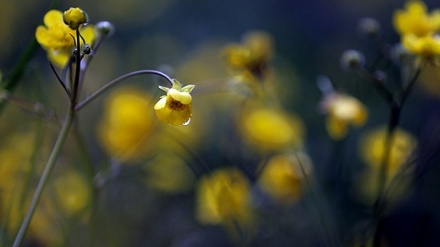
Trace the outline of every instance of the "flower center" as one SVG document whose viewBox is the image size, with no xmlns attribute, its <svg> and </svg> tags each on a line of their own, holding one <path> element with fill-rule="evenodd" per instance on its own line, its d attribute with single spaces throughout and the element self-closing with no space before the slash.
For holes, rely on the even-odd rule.
<svg viewBox="0 0 440 247">
<path fill-rule="evenodd" d="M 174 99 L 172 99 L 168 105 L 168 107 L 172 110 L 177 111 L 181 111 L 185 109 L 186 109 L 186 105 L 181 103 L 181 102 Z"/>
</svg>

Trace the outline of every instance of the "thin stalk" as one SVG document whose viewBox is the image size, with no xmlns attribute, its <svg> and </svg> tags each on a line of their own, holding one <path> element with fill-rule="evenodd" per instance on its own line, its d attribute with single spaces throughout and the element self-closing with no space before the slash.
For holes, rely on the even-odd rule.
<svg viewBox="0 0 440 247">
<path fill-rule="evenodd" d="M 391 154 L 391 149 L 393 144 L 394 134 L 399 122 L 400 117 L 401 107 L 396 105 L 391 107 L 391 115 L 386 137 L 384 147 L 385 148 L 379 175 L 378 182 L 378 195 L 376 200 L 373 206 L 373 217 L 374 223 L 376 227 L 374 234 L 374 238 L 373 246 L 377 247 L 381 246 L 381 234 L 382 228 L 380 222 L 383 216 L 383 211 L 386 207 L 385 194 L 388 175 L 389 162 Z"/>
<path fill-rule="evenodd" d="M 314 212 L 318 218 L 319 224 L 321 229 L 325 234 L 322 240 L 324 246 L 339 246 L 338 240 L 334 238 L 334 233 L 327 218 L 325 217 L 326 213 L 323 206 L 323 202 L 319 200 L 320 196 L 314 193 L 319 192 L 312 182 L 307 171 L 306 171 L 302 162 L 300 158 L 295 151 L 294 155 L 298 163 L 306 184 L 310 191 L 310 195 L 312 200 L 313 208 Z"/>
<path fill-rule="evenodd" d="M 173 79 L 172 79 L 167 75 L 159 71 L 153 70 L 140 70 L 138 71 L 131 72 L 129 73 L 121 76 L 109 82 L 96 91 L 91 95 L 81 102 L 78 103 L 74 109 L 75 111 L 79 111 L 81 109 L 86 105 L 103 93 L 118 83 L 132 77 L 145 74 L 154 74 L 162 77 L 169 81 L 172 86 L 174 84 Z"/>
<path fill-rule="evenodd" d="M 32 200 L 25 217 L 21 225 L 13 244 L 13 247 L 19 247 L 21 244 L 24 238 L 32 218 L 40 199 L 45 186 L 52 171 L 56 163 L 58 157 L 65 141 L 67 138 L 70 129 L 74 120 L 74 112 L 71 111 L 71 107 L 69 112 L 64 122 L 61 130 L 58 136 L 55 144 L 50 155 L 36 189 L 32 198 Z"/>
<path fill-rule="evenodd" d="M 79 92 L 78 93 L 80 74 L 81 64 L 80 35 L 79 29 L 77 29 L 76 32 L 76 48 L 77 50 L 75 56 L 76 60 L 75 73 L 75 80 L 73 84 L 72 94 L 71 101 L 71 105 L 72 111 L 74 110 L 77 103 Z"/>
</svg>

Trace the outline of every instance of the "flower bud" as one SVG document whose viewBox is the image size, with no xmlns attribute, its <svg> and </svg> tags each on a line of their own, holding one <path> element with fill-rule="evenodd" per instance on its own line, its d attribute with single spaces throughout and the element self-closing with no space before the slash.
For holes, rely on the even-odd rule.
<svg viewBox="0 0 440 247">
<path fill-rule="evenodd" d="M 364 18 L 360 20 L 358 28 L 361 35 L 366 36 L 372 38 L 379 36 L 380 32 L 380 25 L 375 19 L 371 18 Z"/>
<path fill-rule="evenodd" d="M 347 50 L 343 52 L 341 60 L 341 64 L 342 68 L 347 69 L 345 70 L 356 69 L 365 65 L 365 58 L 362 53 L 356 50 Z"/>
<path fill-rule="evenodd" d="M 114 30 L 114 27 L 112 23 L 107 21 L 102 21 L 95 24 L 95 29 L 99 34 L 104 36 L 113 34 Z"/>
<path fill-rule="evenodd" d="M 63 20 L 65 24 L 69 26 L 72 30 L 76 30 L 80 27 L 79 26 L 88 22 L 88 14 L 79 8 L 69 8 L 71 9 L 65 11 L 63 15 Z"/>
<path fill-rule="evenodd" d="M 92 49 L 89 44 L 84 44 L 82 48 L 82 54 L 87 55 L 91 54 L 92 53 Z"/>
<path fill-rule="evenodd" d="M 405 49 L 401 43 L 394 45 L 391 50 L 391 57 L 392 61 L 398 64 L 406 61 L 407 60 L 412 58 L 412 54 Z"/>
</svg>

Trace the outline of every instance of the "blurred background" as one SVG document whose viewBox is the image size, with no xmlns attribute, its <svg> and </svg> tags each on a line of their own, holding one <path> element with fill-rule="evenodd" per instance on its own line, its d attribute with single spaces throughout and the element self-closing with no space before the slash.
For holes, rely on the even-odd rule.
<svg viewBox="0 0 440 247">
<path fill-rule="evenodd" d="M 316 0 L 308 1 L 288 0 L 266 1 L 131 0 L 59 1 L 54 6 L 51 1 L 5 0 L 0 2 L 0 67 L 5 81 L 10 78 L 21 57 L 30 47 L 32 58 L 28 62 L 12 94 L 33 103 L 40 102 L 50 114 L 44 117 L 11 104 L 6 104 L 0 114 L 0 179 L 9 183 L 26 182 L 23 189 L 4 185 L 2 202 L 10 202 L 10 194 L 30 193 L 58 133 L 59 123 L 50 121 L 51 117 L 62 119 L 68 102 L 47 61 L 45 51 L 33 43 L 36 27 L 42 24 L 44 14 L 51 8 L 62 10 L 79 6 L 88 13 L 91 24 L 101 21 L 109 21 L 116 27 L 113 35 L 104 41 L 87 72 L 83 93 L 83 98 L 117 76 L 139 69 L 156 69 L 165 72 L 185 85 L 196 84 L 193 99 L 193 118 L 190 125 L 176 127 L 160 123 L 155 119 L 153 105 L 163 93 L 156 87 L 164 82 L 153 76 L 142 76 L 116 87 L 80 112 L 75 133 L 70 136 L 53 176 L 47 195 L 48 203 L 41 202 L 43 211 L 28 234 L 27 246 L 238 246 L 223 226 L 202 224 L 196 217 L 198 181 L 204 174 L 223 166 L 237 166 L 251 164 L 252 169 L 240 168 L 253 186 L 259 178 L 250 171 L 271 156 L 248 150 L 245 142 L 235 136 L 236 112 L 242 101 L 226 92 L 216 93 L 215 88 L 226 83 L 232 78 L 221 55 L 226 45 L 241 43 L 243 35 L 253 31 L 264 31 L 272 38 L 274 50 L 270 65 L 275 74 L 274 91 L 280 105 L 287 112 L 298 117 L 304 126 L 302 151 L 307 153 L 313 175 L 312 188 L 293 204 L 285 206 L 273 205 L 260 198 L 254 202 L 259 213 L 259 225 L 248 241 L 248 246 L 353 246 L 364 241 L 362 231 L 367 228 L 371 202 L 357 188 L 364 164 L 359 155 L 359 139 L 369 130 L 386 125 L 389 111 L 385 102 L 370 83 L 355 73 L 341 69 L 340 60 L 343 50 L 354 49 L 361 51 L 369 63 L 378 56 L 378 44 L 359 34 L 358 23 L 361 18 L 372 17 L 380 23 L 382 38 L 392 46 L 400 41 L 392 25 L 393 11 L 403 8 L 405 1 L 389 0 L 382 1 Z M 440 171 L 438 150 L 440 146 L 440 84 L 437 69 L 425 77 L 430 83 L 418 83 L 402 112 L 401 127 L 417 138 L 418 148 L 414 176 L 387 216 L 384 224 L 387 246 L 439 246 L 440 220 Z M 140 126 L 148 141 L 133 158 L 129 154 L 113 153 L 115 148 L 108 141 L 106 120 L 111 114 L 110 104 L 123 92 L 144 91 L 151 111 L 146 113 L 147 130 Z M 353 129 L 344 142 L 333 141 L 325 130 L 325 117 L 319 109 L 323 95 L 317 85 L 318 76 L 327 76 L 337 88 L 356 97 L 367 106 L 369 113 L 368 121 L 360 128 Z M 10 243 L 19 218 L 15 219 L 13 209 L 19 206 L 6 203 L 2 208 L 1 243 Z M 330 161 L 338 149 L 343 149 L 340 159 L 345 166 L 335 190 L 328 190 L 326 179 Z M 327 224 L 320 221 L 314 208 L 316 193 L 319 199 L 331 205 L 320 212 L 327 214 Z M 35 164 L 18 170 L 11 176 L 6 164 Z M 424 1 L 431 10 L 440 7 L 437 1 Z M 75 199 L 61 198 L 72 191 Z M 211 93 L 197 92 L 197 88 L 207 88 Z"/>
</svg>

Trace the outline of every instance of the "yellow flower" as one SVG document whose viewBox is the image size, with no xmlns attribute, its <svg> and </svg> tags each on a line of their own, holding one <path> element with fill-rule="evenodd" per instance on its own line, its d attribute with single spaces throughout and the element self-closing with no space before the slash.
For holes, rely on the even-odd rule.
<svg viewBox="0 0 440 247">
<path fill-rule="evenodd" d="M 413 135 L 399 128 L 394 132 L 391 142 L 390 151 L 388 161 L 388 169 L 387 174 L 391 177 L 397 173 L 410 156 L 415 150 L 417 145 L 417 141 Z M 370 131 L 361 138 L 360 147 L 360 151 L 361 157 L 370 168 L 376 171 L 380 171 L 385 153 L 385 144 L 387 133 L 387 129 L 384 127 Z"/>
<path fill-rule="evenodd" d="M 71 29 L 71 28 L 63 22 L 63 13 L 58 10 L 49 10 L 44 17 L 44 24 L 37 27 L 35 35 L 38 42 L 47 53 L 48 59 L 56 66 L 60 68 L 65 67 L 71 58 L 74 46 L 74 37 L 76 37 L 76 31 Z M 95 31 L 93 25 L 87 25 L 79 29 L 83 38 L 87 44 L 93 44 L 95 37 Z M 81 40 L 81 46 L 83 43 L 82 38 Z"/>
<path fill-rule="evenodd" d="M 265 165 L 258 180 L 259 187 L 279 204 L 291 204 L 297 201 L 302 194 L 304 187 L 305 178 L 304 176 L 311 172 L 311 163 L 309 158 L 304 154 L 299 153 L 297 154 L 281 154 L 271 157 L 269 161 Z M 303 173 L 302 169 L 303 169 L 306 174 Z"/>
<path fill-rule="evenodd" d="M 366 108 L 360 101 L 353 97 L 344 94 L 338 93 L 331 93 L 324 98 L 323 105 L 324 110 L 328 114 L 326 122 L 326 127 L 328 132 L 331 137 L 335 139 L 339 139 L 344 138 L 347 134 L 349 125 L 360 126 L 364 124 L 368 116 L 368 113 Z"/>
<path fill-rule="evenodd" d="M 59 207 L 66 215 L 70 216 L 74 216 L 84 211 L 89 204 L 91 197 L 91 190 L 90 185 L 85 179 L 82 175 L 77 172 L 73 171 L 65 171 L 65 173 L 55 178 L 53 182 L 52 187 L 54 189 L 57 201 Z"/>
<path fill-rule="evenodd" d="M 64 23 L 74 30 L 78 29 L 80 26 L 80 25 L 84 24 L 88 22 L 88 17 L 86 13 L 82 9 L 78 8 L 69 8 L 71 9 L 65 11 L 63 15 L 63 19 Z"/>
<path fill-rule="evenodd" d="M 112 93 L 107 100 L 104 115 L 99 126 L 99 138 L 105 150 L 109 154 L 114 156 L 121 161 L 135 161 L 145 156 L 145 151 L 149 144 L 148 140 L 152 133 L 154 126 L 154 119 L 151 110 L 151 97 L 145 92 L 136 88 L 120 88 Z"/>
<path fill-rule="evenodd" d="M 167 193 L 180 193 L 189 191 L 192 187 L 194 179 L 194 175 L 183 158 L 171 152 L 162 150 L 162 152 L 158 153 L 147 165 L 145 169 L 146 173 L 146 184 L 154 188 Z"/>
<path fill-rule="evenodd" d="M 244 138 L 251 144 L 254 145 L 261 150 L 272 150 L 289 147 L 299 147 L 302 143 L 304 132 L 304 128 L 300 119 L 292 115 L 290 115 L 282 111 L 265 107 L 252 109 L 245 112 L 241 120 L 242 130 Z"/>
<path fill-rule="evenodd" d="M 157 116 L 162 122 L 169 123 L 176 126 L 179 125 L 186 125 L 190 122 L 192 115 L 192 98 L 191 94 L 190 94 L 194 87 L 194 85 L 188 85 L 182 88 L 181 85 L 178 81 L 174 80 L 173 88 L 168 88 L 159 86 L 159 88 L 166 92 L 167 94 L 166 96 L 162 96 L 160 100 L 155 104 L 154 108 Z"/>
<path fill-rule="evenodd" d="M 438 10 L 433 11 L 431 14 L 428 14 L 426 5 L 421 1 L 413 0 L 415 1 L 409 1 L 405 6 L 405 10 L 397 10 L 394 14 L 393 19 L 393 23 L 395 28 L 401 35 L 405 35 L 412 34 L 420 37 L 432 34 L 434 32 L 440 29 L 440 11 Z"/>
<path fill-rule="evenodd" d="M 223 168 L 201 178 L 198 184 L 197 193 L 197 219 L 203 224 L 222 224 L 228 226 L 231 224 L 237 224 L 241 227 L 248 227 L 252 222 L 251 197 L 251 185 L 244 175 L 238 170 L 234 168 Z"/>
<path fill-rule="evenodd" d="M 435 10 L 430 14 L 428 14 L 426 5 L 421 1 L 414 0 L 407 3 L 404 10 L 397 10 L 393 17 L 393 23 L 396 30 L 401 34 L 403 47 L 410 52 L 423 58 L 431 59 L 435 56 L 440 55 L 440 41 L 436 34 L 436 32 L 440 30 L 440 10 Z"/>
<path fill-rule="evenodd" d="M 404 36 L 402 41 L 403 45 L 408 51 L 421 57 L 428 58 L 428 59 L 438 55 L 440 55 L 440 37 L 437 35 L 429 35 L 421 37 L 414 35 L 409 34 Z"/>
<path fill-rule="evenodd" d="M 260 77 L 266 68 L 269 61 L 272 56 L 273 50 L 273 43 L 270 35 L 264 32 L 256 32 L 251 32 L 244 36 L 242 44 L 233 44 L 226 47 L 223 53 L 226 62 L 229 67 L 235 70 L 246 72 L 250 72 L 252 74 Z"/>
</svg>

